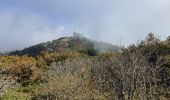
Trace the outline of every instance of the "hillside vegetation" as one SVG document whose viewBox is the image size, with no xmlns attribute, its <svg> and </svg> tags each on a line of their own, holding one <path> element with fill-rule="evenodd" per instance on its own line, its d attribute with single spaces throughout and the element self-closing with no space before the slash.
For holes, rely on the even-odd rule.
<svg viewBox="0 0 170 100">
<path fill-rule="evenodd" d="M 85 37 L 78 35 L 79 36 L 75 35 L 72 37 L 63 37 L 56 40 L 51 41 L 39 44 L 26 48 L 22 50 L 20 50 L 14 51 L 9 54 L 14 55 L 26 55 L 26 54 L 30 56 L 36 56 L 40 54 L 40 53 L 44 51 L 51 52 L 61 51 L 66 50 L 70 50 L 82 52 L 89 54 L 94 53 L 96 53 L 93 51 L 98 51 L 98 53 L 115 52 L 119 51 L 120 49 L 120 47 L 119 46 L 110 44 L 97 41 L 91 40 Z M 75 33 L 78 34 L 80 33 Z M 91 54 L 93 55 L 95 54 Z"/>
<path fill-rule="evenodd" d="M 136 44 L 134 44 L 126 48 L 114 48 L 116 46 L 110 46 L 100 42 L 97 43 L 86 38 L 82 37 L 66 37 L 50 42 L 40 44 L 24 49 L 24 50 L 12 52 L 11 54 L 7 55 L 0 56 L 0 100 L 68 100 L 170 100 L 170 37 L 163 41 L 156 37 L 155 37 L 153 33 L 149 33 L 145 39 Z"/>
</svg>

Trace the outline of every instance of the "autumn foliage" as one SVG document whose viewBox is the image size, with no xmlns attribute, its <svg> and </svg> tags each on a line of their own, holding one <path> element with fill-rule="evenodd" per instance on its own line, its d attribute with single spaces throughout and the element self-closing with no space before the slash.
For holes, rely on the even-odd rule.
<svg viewBox="0 0 170 100">
<path fill-rule="evenodd" d="M 0 56 L 0 87 L 7 87 L 5 91 L 9 91 L 7 92 L 2 91 L 3 94 L 2 99 L 10 97 L 12 98 L 17 95 L 17 97 L 22 96 L 22 98 L 35 100 L 40 99 L 51 99 L 68 100 L 72 99 L 81 100 L 169 100 L 170 96 L 170 37 L 163 41 L 156 37 L 153 33 L 149 33 L 145 39 L 136 44 L 131 45 L 127 48 L 123 48 L 118 52 L 107 52 L 103 54 L 99 54 L 95 49 L 91 49 L 87 52 L 81 52 L 81 51 L 65 49 L 61 51 L 43 51 L 36 56 L 24 55 L 16 55 Z M 6 85 L 10 80 L 15 82 L 14 86 L 18 86 L 18 88 L 14 87 L 13 86 L 12 91 L 10 86 Z"/>
</svg>

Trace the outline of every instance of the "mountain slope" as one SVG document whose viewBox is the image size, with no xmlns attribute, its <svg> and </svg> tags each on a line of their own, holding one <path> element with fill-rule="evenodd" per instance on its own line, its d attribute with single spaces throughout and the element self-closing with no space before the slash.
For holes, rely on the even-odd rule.
<svg viewBox="0 0 170 100">
<path fill-rule="evenodd" d="M 22 50 L 16 51 L 9 53 L 12 55 L 27 55 L 25 54 L 32 56 L 36 56 L 42 52 L 43 51 L 53 52 L 54 51 L 60 51 L 68 49 L 79 51 L 87 52 L 89 50 L 94 49 L 98 51 L 99 52 L 115 52 L 120 50 L 120 47 L 115 45 L 110 44 L 96 41 L 88 39 L 88 38 L 81 36 L 74 35 L 73 37 L 63 37 L 56 40 L 54 40 L 50 42 L 51 41 L 43 43 L 42 43 L 29 47 Z"/>
</svg>

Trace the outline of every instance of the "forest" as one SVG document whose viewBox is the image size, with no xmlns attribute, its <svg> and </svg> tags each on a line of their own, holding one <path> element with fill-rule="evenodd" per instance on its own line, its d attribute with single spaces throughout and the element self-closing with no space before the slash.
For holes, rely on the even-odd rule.
<svg viewBox="0 0 170 100">
<path fill-rule="evenodd" d="M 97 49 L 101 46 L 99 42 L 96 49 L 95 43 L 83 38 L 79 37 L 65 38 L 61 38 L 57 40 L 52 42 L 43 43 L 20 51 L 15 51 L 4 55 L 0 55 L 0 100 L 170 100 L 170 36 L 163 40 L 154 35 L 154 33 L 148 33 L 148 35 L 142 40 L 127 47 L 121 47 L 115 46 L 111 47 L 108 51 Z M 51 44 L 55 42 L 56 44 Z"/>
</svg>

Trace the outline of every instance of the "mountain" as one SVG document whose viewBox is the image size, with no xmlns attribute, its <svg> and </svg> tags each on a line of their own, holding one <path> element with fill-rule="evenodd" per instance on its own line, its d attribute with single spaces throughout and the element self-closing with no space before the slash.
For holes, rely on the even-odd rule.
<svg viewBox="0 0 170 100">
<path fill-rule="evenodd" d="M 53 52 L 54 51 L 60 51 L 68 49 L 84 52 L 86 53 L 90 51 L 91 50 L 96 50 L 96 51 L 101 53 L 106 52 L 115 52 L 120 50 L 120 47 L 118 46 L 107 43 L 105 43 L 97 41 L 92 40 L 82 36 L 81 34 L 77 33 L 75 34 L 73 35 L 75 36 L 69 37 L 63 37 L 56 40 L 46 42 L 31 46 L 31 47 L 26 48 L 22 50 L 19 50 L 11 52 L 10 55 L 25 55 L 36 56 L 42 52 L 43 51 Z"/>
</svg>

